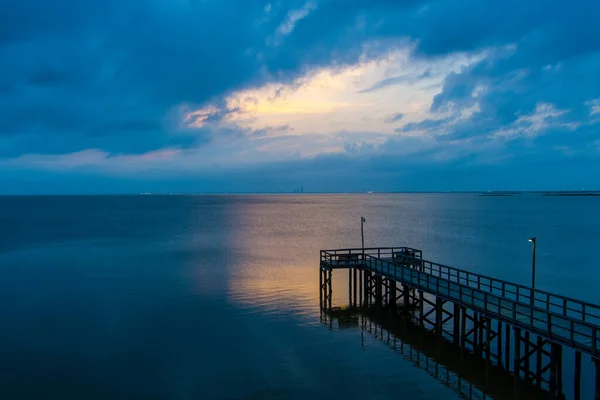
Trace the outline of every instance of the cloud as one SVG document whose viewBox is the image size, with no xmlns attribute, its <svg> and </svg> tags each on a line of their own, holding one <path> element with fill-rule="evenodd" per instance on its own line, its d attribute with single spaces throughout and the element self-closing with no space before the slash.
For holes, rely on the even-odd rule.
<svg viewBox="0 0 600 400">
<path fill-rule="evenodd" d="M 396 129 L 396 132 L 403 133 L 408 132 L 429 130 L 438 128 L 443 127 L 449 123 L 453 118 L 442 118 L 440 119 L 426 119 L 418 122 L 414 122 L 408 123 L 399 128 Z"/>
<path fill-rule="evenodd" d="M 314 69 L 306 74 L 288 83 L 271 83 L 258 87 L 233 92 L 224 98 L 220 105 L 214 104 L 205 105 L 193 111 L 198 115 L 207 116 L 210 109 L 210 115 L 218 115 L 245 128 L 258 129 L 265 126 L 289 125 L 297 135 L 325 134 L 342 131 L 367 131 L 382 134 L 394 134 L 394 128 L 388 124 L 400 119 L 402 113 L 406 122 L 421 119 L 426 115 L 432 97 L 441 87 L 420 87 L 418 92 L 406 92 L 402 87 L 392 87 L 384 93 L 373 96 L 363 96 L 357 89 L 381 81 L 381 77 L 402 71 L 413 71 L 416 76 L 422 74 L 423 63 L 408 57 L 412 46 L 404 45 L 399 48 L 393 48 L 375 60 L 367 59 L 347 66 L 334 68 L 328 67 Z M 431 80 L 441 85 L 445 75 L 479 59 L 473 56 L 457 55 L 438 58 L 436 61 L 427 62 L 428 68 L 440 71 Z M 390 115 L 395 117 L 395 121 L 390 121 Z"/>
<path fill-rule="evenodd" d="M 534 112 L 528 115 L 519 116 L 516 121 L 512 124 L 499 130 L 496 135 L 504 136 L 525 135 L 529 136 L 543 133 L 544 131 L 556 126 L 569 127 L 573 129 L 577 129 L 577 125 L 571 125 L 560 122 L 560 117 L 567 113 L 569 110 L 558 110 L 554 105 L 546 103 L 538 103 Z"/>
<path fill-rule="evenodd" d="M 590 100 L 585 102 L 584 104 L 590 108 L 590 116 L 597 114 L 600 114 L 600 98 L 598 98 L 596 99 Z"/>
<path fill-rule="evenodd" d="M 416 75 L 415 74 L 409 75 L 403 75 L 385 79 L 378 82 L 366 89 L 360 91 L 360 93 L 368 93 L 387 87 L 395 85 L 406 84 L 413 84 L 415 83 L 431 77 L 431 72 L 429 69 L 425 71 Z"/>
<path fill-rule="evenodd" d="M 397 122 L 401 120 L 404 117 L 404 113 L 396 113 L 389 116 L 385 119 L 385 122 L 390 123 Z"/>
<path fill-rule="evenodd" d="M 275 33 L 272 37 L 267 40 L 267 44 L 270 44 L 275 46 L 280 45 L 284 37 L 292 33 L 297 23 L 308 16 L 311 12 L 317 9 L 317 4 L 312 1 L 308 1 L 302 8 L 298 9 L 293 9 L 287 12 L 287 14 L 284 20 L 276 29 Z"/>
<path fill-rule="evenodd" d="M 59 171 L 95 173 L 161 169 L 165 176 L 202 169 L 207 175 L 214 164 L 243 169 L 243 164 L 272 175 L 276 187 L 277 164 L 289 172 L 296 166 L 308 177 L 324 165 L 341 174 L 334 164 L 342 159 L 380 175 L 362 175 L 379 183 L 398 175 L 442 174 L 414 160 L 434 161 L 439 168 L 457 168 L 477 175 L 480 163 L 503 165 L 509 172 L 515 166 L 570 162 L 564 174 L 576 177 L 597 158 L 600 77 L 597 72 L 600 61 L 600 2 L 587 0 L 577 3 L 538 0 L 494 2 L 464 0 L 460 2 L 419 0 L 396 2 L 381 0 L 317 1 L 295 0 L 280 2 L 235 0 L 211 1 L 107 1 L 96 4 L 68 0 L 24 2 L 5 0 L 0 18 L 0 161 L 12 171 L 50 171 L 57 162 L 65 167 Z M 392 163 L 393 151 L 414 162 L 405 164 Z"/>
</svg>

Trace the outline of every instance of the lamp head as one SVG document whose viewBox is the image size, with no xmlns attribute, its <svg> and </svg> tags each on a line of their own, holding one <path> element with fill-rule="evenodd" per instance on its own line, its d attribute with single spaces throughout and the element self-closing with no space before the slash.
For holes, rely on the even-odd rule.
<svg viewBox="0 0 600 400">
<path fill-rule="evenodd" d="M 535 243 L 536 241 L 536 237 L 531 237 L 527 240 L 530 242 Z"/>
</svg>

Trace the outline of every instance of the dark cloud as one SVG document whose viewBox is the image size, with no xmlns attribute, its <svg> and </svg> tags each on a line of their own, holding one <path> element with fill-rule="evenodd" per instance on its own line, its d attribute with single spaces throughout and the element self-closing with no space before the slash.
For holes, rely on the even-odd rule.
<svg viewBox="0 0 600 400">
<path fill-rule="evenodd" d="M 396 132 L 402 133 L 415 131 L 436 129 L 437 128 L 445 126 L 448 122 L 452 120 L 452 118 L 442 118 L 438 119 L 426 119 L 418 122 L 414 122 L 408 123 L 399 128 L 396 129 Z"/>
<path fill-rule="evenodd" d="M 390 123 L 397 122 L 401 120 L 404 116 L 404 114 L 402 113 L 398 113 L 391 115 L 385 119 L 385 122 Z"/>
<path fill-rule="evenodd" d="M 31 152 L 46 152 L 45 148 L 66 151 L 96 147 L 112 152 L 141 152 L 172 145 L 171 127 L 164 122 L 171 108 L 183 103 L 201 104 L 234 89 L 270 81 L 285 64 L 270 56 L 265 42 L 289 10 L 273 7 L 270 16 L 265 12 L 266 1 L 229 0 L 218 2 L 193 1 L 185 2 L 158 1 L 102 2 L 102 7 L 70 0 L 59 0 L 51 4 L 45 1 L 16 2 L 12 0 L 4 4 L 0 20 L 0 116 L 0 155 L 7 156 Z M 301 7 L 303 1 L 285 2 L 288 8 Z M 22 137 L 36 137 L 32 141 Z"/>
<path fill-rule="evenodd" d="M 387 87 L 395 85 L 404 84 L 413 84 L 427 78 L 432 77 L 430 69 L 423 72 L 418 74 L 411 74 L 403 75 L 385 79 L 376 83 L 370 87 L 366 89 L 360 91 L 360 93 L 369 93 Z"/>
<path fill-rule="evenodd" d="M 160 0 L 149 2 L 143 0 L 88 2 L 76 0 L 3 0 L 0 16 L 0 157 L 13 157 L 29 153 L 67 153 L 96 147 L 112 154 L 141 153 L 166 147 L 188 148 L 213 142 L 215 136 L 267 135 L 266 131 L 245 131 L 235 126 L 215 126 L 228 115 L 237 111 L 223 107 L 223 97 L 235 90 L 257 86 L 268 82 L 289 83 L 301 74 L 321 66 L 338 67 L 382 54 L 408 40 L 415 48 L 411 56 L 426 60 L 460 52 L 479 53 L 481 60 L 447 76 L 442 89 L 431 105 L 432 118 L 403 125 L 397 132 L 424 131 L 440 143 L 493 139 L 499 131 L 535 129 L 522 118 L 537 114 L 540 104 L 549 104 L 565 113 L 547 118 L 540 131 L 507 141 L 508 151 L 542 159 L 544 153 L 562 157 L 568 151 L 593 159 L 593 154 L 584 151 L 599 139 L 598 124 L 594 124 L 587 101 L 600 97 L 600 22 L 600 1 L 582 0 L 576 4 L 555 0 L 498 1 L 456 0 L 320 0 L 291 28 L 281 29 L 293 10 L 306 9 L 306 0 L 270 2 L 266 0 L 178 1 Z M 196 129 L 180 128 L 177 111 L 181 103 L 202 106 L 209 102 L 218 105 L 217 111 L 207 116 L 206 125 Z M 364 90 L 368 93 L 391 85 L 415 82 L 430 76 L 427 70 L 420 74 L 391 77 Z M 365 157 L 373 148 L 359 140 L 345 143 L 353 157 Z M 382 161 L 363 158 L 359 165 L 368 169 Z M 403 117 L 398 113 L 387 122 L 397 122 Z M 465 150 L 464 160 L 473 160 Z"/>
</svg>

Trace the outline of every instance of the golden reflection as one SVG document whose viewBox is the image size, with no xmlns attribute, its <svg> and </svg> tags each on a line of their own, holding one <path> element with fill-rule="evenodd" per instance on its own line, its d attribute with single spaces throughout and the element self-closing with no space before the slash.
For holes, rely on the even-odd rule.
<svg viewBox="0 0 600 400">
<path fill-rule="evenodd" d="M 318 273 L 317 265 L 296 266 L 287 268 L 283 266 L 274 267 L 254 266 L 246 264 L 231 277 L 228 290 L 229 298 L 236 303 L 246 306 L 258 307 L 266 311 L 289 312 L 302 314 L 308 312 L 316 313 L 319 306 Z"/>
<path fill-rule="evenodd" d="M 267 312 L 277 312 L 319 316 L 319 250 L 352 243 L 348 235 L 354 236 L 354 229 L 345 226 L 349 221 L 339 201 L 348 202 L 347 198 L 337 196 L 323 197 L 314 202 L 308 197 L 301 199 L 290 196 L 274 196 L 262 197 L 244 196 L 244 200 L 236 201 L 226 214 L 226 225 L 231 226 L 227 238 L 230 251 L 231 262 L 226 270 L 227 276 L 226 280 L 228 297 L 234 303 L 245 306 L 256 307 Z M 339 302 L 347 301 L 347 271 L 341 272 L 334 273 L 335 287 L 341 290 L 334 292 L 334 301 Z"/>
</svg>

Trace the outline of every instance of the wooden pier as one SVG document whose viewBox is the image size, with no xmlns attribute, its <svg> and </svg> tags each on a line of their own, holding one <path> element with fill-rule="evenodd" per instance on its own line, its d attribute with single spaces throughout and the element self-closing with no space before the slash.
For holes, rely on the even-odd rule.
<svg viewBox="0 0 600 400">
<path fill-rule="evenodd" d="M 600 306 L 482 275 L 443 265 L 423 259 L 421 250 L 405 247 L 323 250 L 320 255 L 320 296 L 322 309 L 332 311 L 332 272 L 336 269 L 348 269 L 349 306 L 362 308 L 385 307 L 400 310 L 402 314 L 411 316 L 420 328 L 429 330 L 441 340 L 448 340 L 485 361 L 487 371 L 499 366 L 513 375 L 513 398 L 526 398 L 522 392 L 523 382 L 544 388 L 555 398 L 561 398 L 563 394 L 562 384 L 563 380 L 562 362 L 563 346 L 571 347 L 575 353 L 573 399 L 580 399 L 581 354 L 590 355 L 595 365 L 595 399 L 600 399 L 600 344 L 598 340 L 600 325 Z"/>
</svg>

